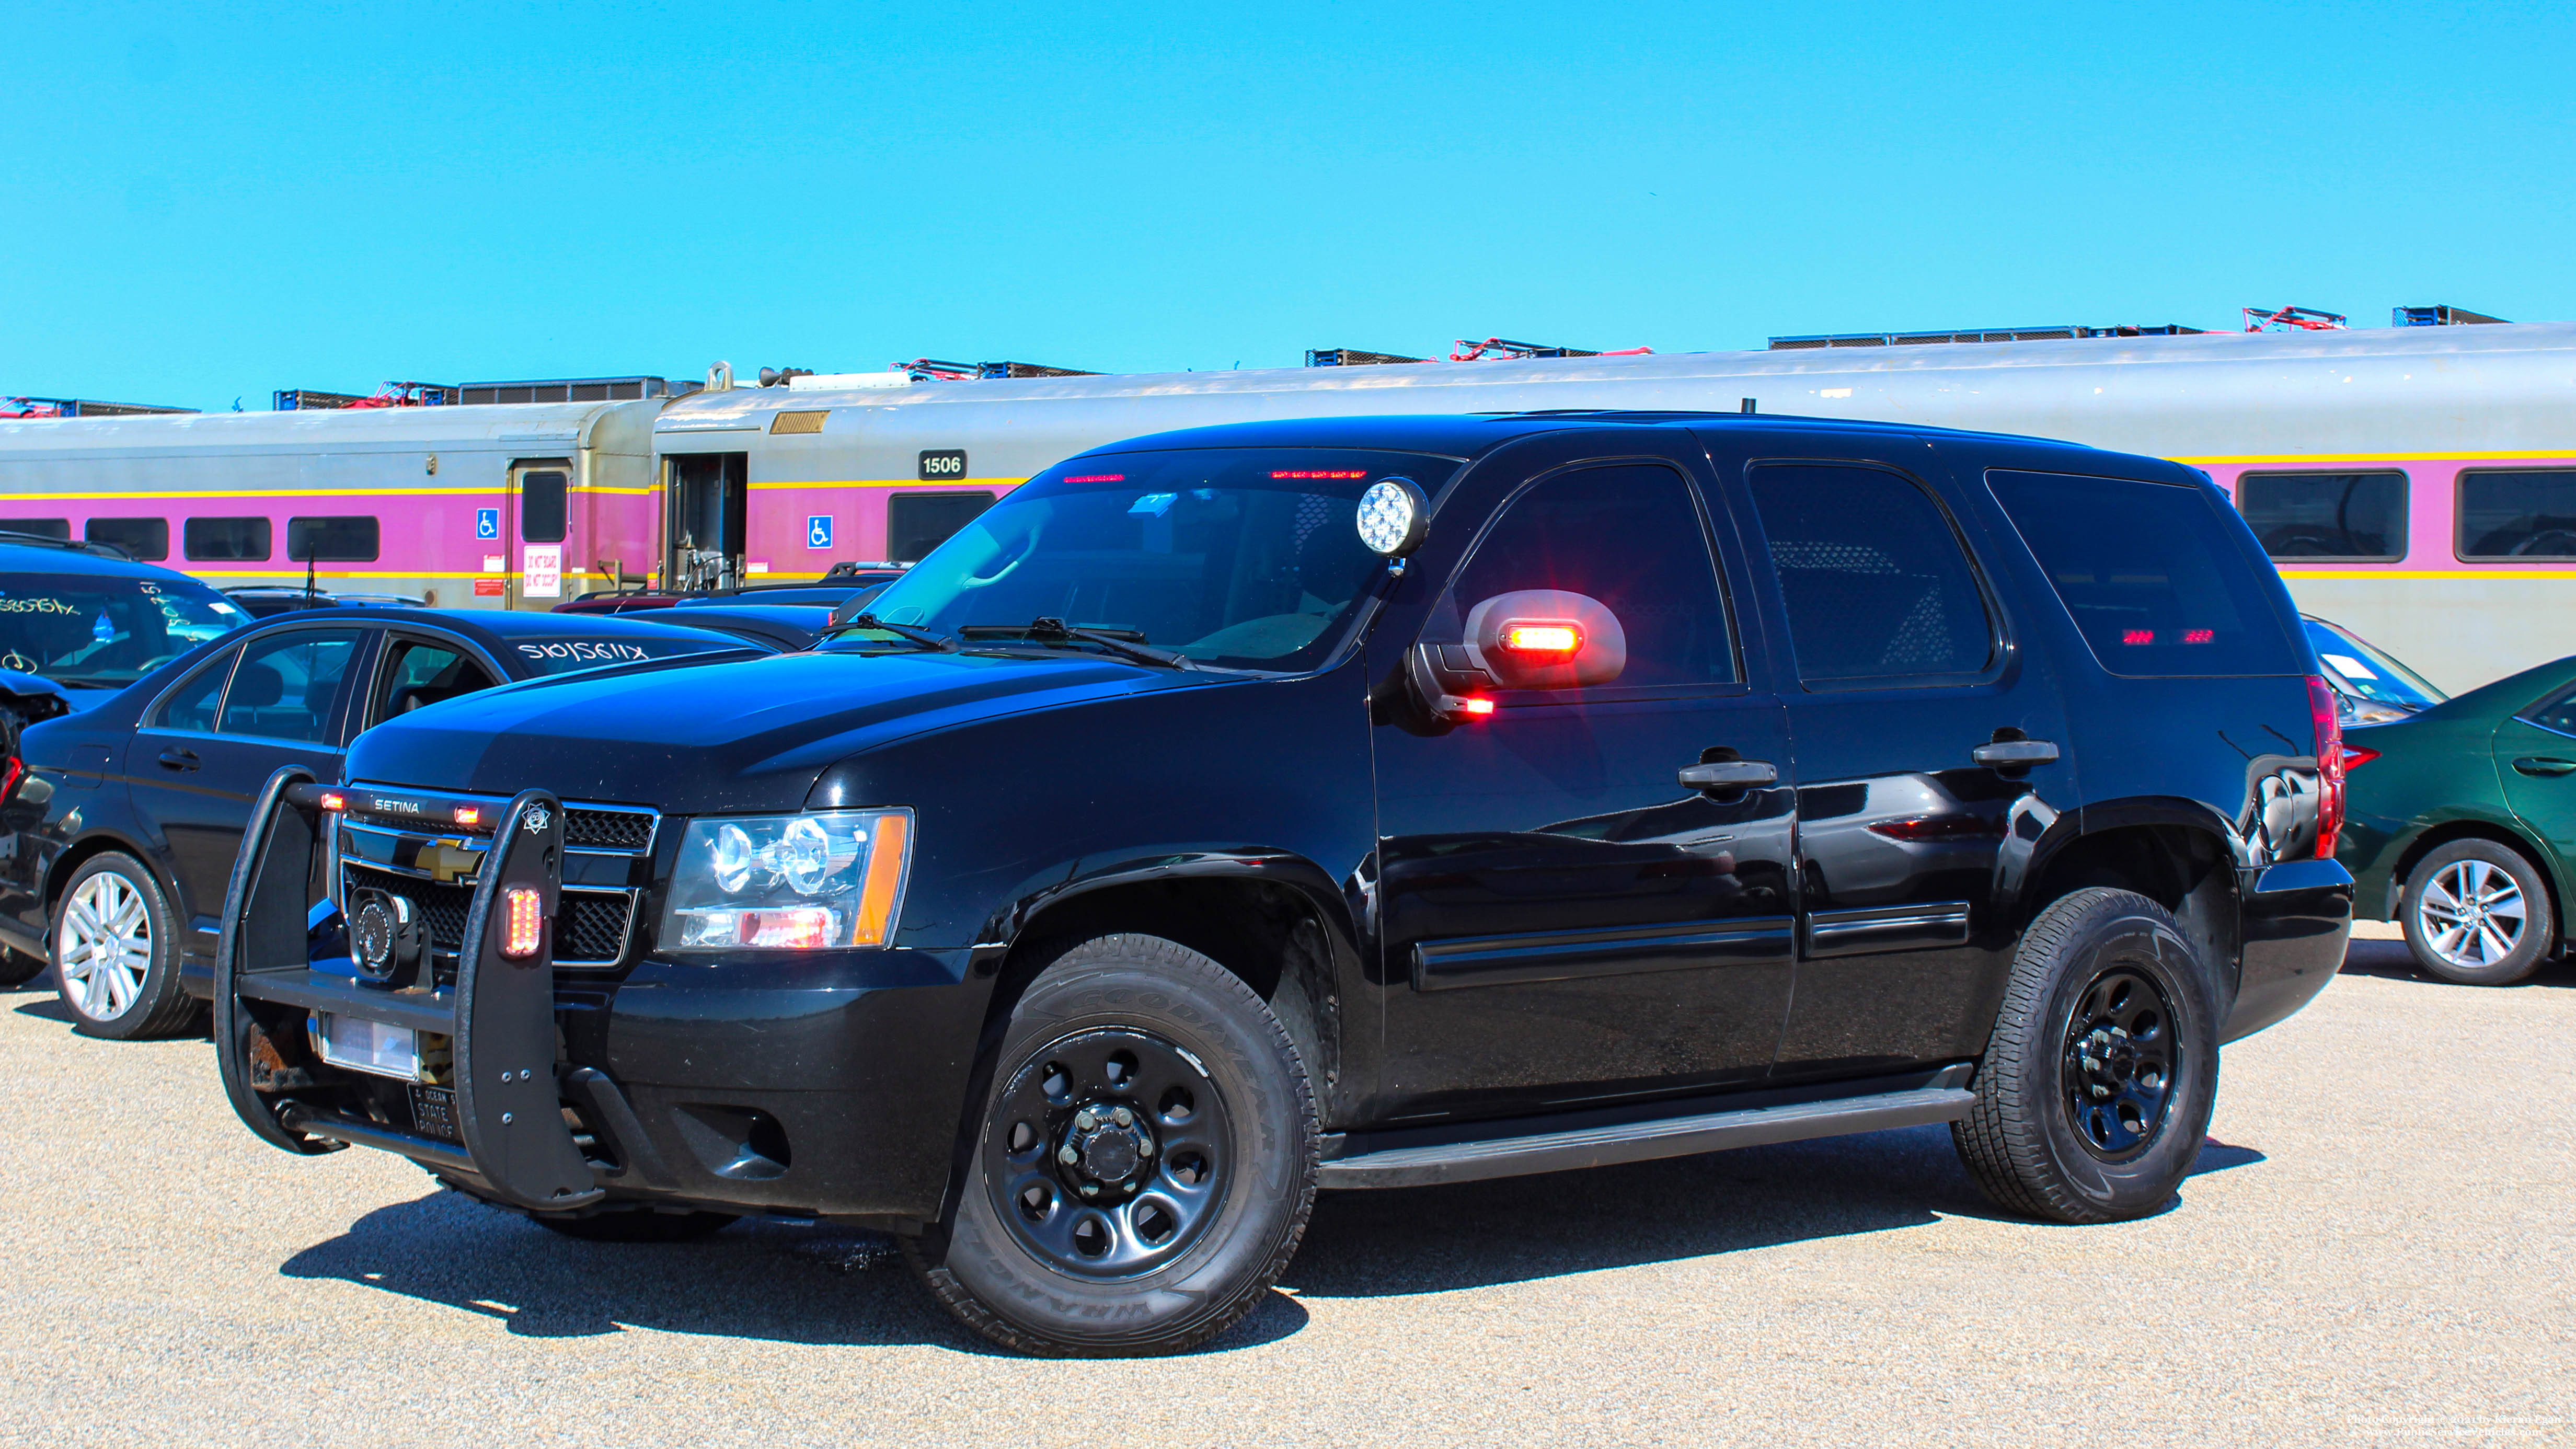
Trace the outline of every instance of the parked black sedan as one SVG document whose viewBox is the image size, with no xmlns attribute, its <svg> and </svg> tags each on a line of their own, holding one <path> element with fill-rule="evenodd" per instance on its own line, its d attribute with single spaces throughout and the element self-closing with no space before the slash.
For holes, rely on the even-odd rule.
<svg viewBox="0 0 2576 1449">
<path fill-rule="evenodd" d="M 251 800 L 278 766 L 298 762 L 334 779 L 347 741 L 382 720 L 507 681 L 686 656 L 775 652 L 746 638 L 652 621 L 599 616 L 357 608 L 298 611 L 233 633 L 169 662 L 93 709 L 28 728 L 20 744 L 27 773 L 0 813 L 0 941 L 54 964 L 62 1000 L 87 1032 L 120 1039 L 165 1034 L 188 1023 L 210 988 L 219 912 Z"/>
</svg>

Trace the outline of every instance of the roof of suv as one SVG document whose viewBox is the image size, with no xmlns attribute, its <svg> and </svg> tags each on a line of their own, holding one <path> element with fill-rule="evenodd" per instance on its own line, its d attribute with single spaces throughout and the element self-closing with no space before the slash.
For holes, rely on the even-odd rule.
<svg viewBox="0 0 2576 1449">
<path fill-rule="evenodd" d="M 1245 422 L 1151 434 L 1087 450 L 1085 454 L 1210 447 L 1366 447 L 1470 457 L 1520 437 L 1575 428 L 1628 427 L 1761 430 L 1767 433 L 1796 432 L 1846 436 L 1856 434 L 1993 439 L 2091 449 L 2086 446 L 2047 439 L 1902 424 L 1755 413 L 1570 409 L 1469 415 L 1390 415 Z"/>
<path fill-rule="evenodd" d="M 106 554 L 75 542 L 36 542 L 22 537 L 0 538 L 0 573 L 80 574 L 128 578 L 187 578 L 184 574 L 161 566 Z"/>
</svg>

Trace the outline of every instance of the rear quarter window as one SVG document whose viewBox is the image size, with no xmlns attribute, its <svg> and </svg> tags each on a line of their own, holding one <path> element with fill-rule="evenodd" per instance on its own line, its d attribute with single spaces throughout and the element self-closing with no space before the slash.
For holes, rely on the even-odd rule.
<svg viewBox="0 0 2576 1449">
<path fill-rule="evenodd" d="M 2087 476 L 1994 470 L 1988 484 L 2035 557 L 2102 667 L 2115 675 L 2148 676 L 2303 674 L 2308 670 L 2305 652 L 2280 616 L 2263 571 L 2270 567 L 2245 546 L 2239 523 L 2219 513 L 2224 504 L 2209 490 L 2181 485 Z"/>
</svg>

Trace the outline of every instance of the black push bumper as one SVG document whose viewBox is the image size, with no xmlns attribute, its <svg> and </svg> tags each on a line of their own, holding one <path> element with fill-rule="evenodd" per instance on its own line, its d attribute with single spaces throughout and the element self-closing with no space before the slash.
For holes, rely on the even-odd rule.
<svg viewBox="0 0 2576 1449">
<path fill-rule="evenodd" d="M 394 989 L 311 968 L 307 955 L 311 903 L 320 898 L 329 822 L 321 787 L 307 771 L 290 765 L 272 775 L 260 796 L 229 884 L 218 947 L 213 1004 L 222 1081 L 233 1107 L 254 1133 L 284 1150 L 310 1155 L 356 1144 L 396 1152 L 498 1202 L 535 1211 L 576 1211 L 599 1201 L 612 1186 L 666 1189 L 672 1184 L 623 1094 L 597 1069 L 559 1063 L 552 941 L 564 860 L 563 810 L 550 793 L 528 790 L 511 801 L 474 887 L 453 982 Z M 317 1013 L 409 1029 L 434 1080 L 407 1083 L 408 1096 L 319 1060 L 305 1028 Z M 532 956 L 504 956 L 507 894 L 516 887 L 536 890 L 544 923 Z"/>
</svg>

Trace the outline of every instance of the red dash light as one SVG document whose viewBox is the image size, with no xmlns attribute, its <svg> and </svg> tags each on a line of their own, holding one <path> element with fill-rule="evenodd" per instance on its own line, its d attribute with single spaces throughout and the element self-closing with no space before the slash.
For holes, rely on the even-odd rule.
<svg viewBox="0 0 2576 1449">
<path fill-rule="evenodd" d="M 1569 655 L 1578 651 L 1582 644 L 1582 634 L 1579 626 L 1569 623 L 1523 624 L 1514 622 L 1503 629 L 1500 643 L 1505 649 L 1525 653 Z"/>
<path fill-rule="evenodd" d="M 326 791 L 319 796 L 320 809 L 336 812 L 346 810 L 346 799 L 343 793 L 333 791 Z"/>
<path fill-rule="evenodd" d="M 1102 474 L 1100 475 L 1079 475 L 1069 476 L 1061 480 L 1067 483 L 1090 483 L 1121 482 L 1125 481 L 1125 474 Z"/>
<path fill-rule="evenodd" d="M 1270 472 L 1269 477 L 1275 480 L 1290 479 L 1353 480 L 1367 477 L 1367 469 L 1353 470 L 1279 470 Z"/>
<path fill-rule="evenodd" d="M 505 913 L 504 936 L 500 954 L 509 959 L 526 959 L 537 954 L 542 941 L 542 899 L 540 891 L 533 887 L 513 886 L 506 889 L 504 904 Z"/>
<path fill-rule="evenodd" d="M 471 827 L 478 825 L 482 816 L 478 807 L 456 807 L 453 812 L 454 823 L 460 826 Z"/>
<path fill-rule="evenodd" d="M 2152 645 L 2155 641 L 2154 631 L 2141 629 L 2124 630 L 2121 637 L 2122 644 L 2128 646 L 2139 646 Z"/>
<path fill-rule="evenodd" d="M 1470 717 L 1489 717 L 1495 712 L 1495 702 L 1488 698 L 1471 697 L 1460 700 L 1458 707 L 1461 713 Z"/>
<path fill-rule="evenodd" d="M 2214 629 L 2194 629 L 2185 631 L 2182 642 L 2186 644 L 2208 644 L 2214 642 Z"/>
</svg>

